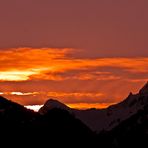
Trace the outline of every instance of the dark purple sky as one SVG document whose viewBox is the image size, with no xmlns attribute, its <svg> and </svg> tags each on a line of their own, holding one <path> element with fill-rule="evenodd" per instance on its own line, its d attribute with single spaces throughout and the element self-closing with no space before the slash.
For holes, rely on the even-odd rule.
<svg viewBox="0 0 148 148">
<path fill-rule="evenodd" d="M 106 57 L 115 56 L 148 56 L 148 11 L 148 0 L 0 0 L 0 48 L 23 47 L 29 46 L 30 47 L 62 47 L 77 48 L 84 49 L 86 53 L 82 52 L 79 56 L 91 57 L 96 56 L 102 56 Z"/>
</svg>

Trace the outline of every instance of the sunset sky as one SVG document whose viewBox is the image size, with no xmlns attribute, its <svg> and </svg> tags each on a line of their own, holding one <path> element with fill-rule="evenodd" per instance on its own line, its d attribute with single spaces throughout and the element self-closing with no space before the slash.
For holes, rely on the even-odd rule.
<svg viewBox="0 0 148 148">
<path fill-rule="evenodd" d="M 4 96 L 24 105 L 42 105 L 48 98 L 54 98 L 63 102 L 72 107 L 81 108 L 90 108 L 92 107 L 101 108 L 120 101 L 126 98 L 130 91 L 134 93 L 148 81 L 148 18 L 148 0 L 12 0 L 0 0 L 0 95 Z"/>
</svg>

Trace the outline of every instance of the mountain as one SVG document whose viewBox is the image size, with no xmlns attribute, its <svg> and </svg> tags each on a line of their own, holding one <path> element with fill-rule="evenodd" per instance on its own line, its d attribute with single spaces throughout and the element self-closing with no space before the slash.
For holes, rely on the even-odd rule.
<svg viewBox="0 0 148 148">
<path fill-rule="evenodd" d="M 102 131 L 109 131 L 113 129 L 113 128 L 117 126 L 123 121 L 129 118 L 135 114 L 140 110 L 144 108 L 145 105 L 148 105 L 148 83 L 146 83 L 143 88 L 138 92 L 140 93 L 134 94 L 130 93 L 126 99 L 119 103 L 111 106 L 105 109 L 95 109 L 81 110 L 71 109 L 63 104 L 58 102 L 58 105 L 57 104 L 53 106 L 52 107 L 52 103 L 49 103 L 50 104 L 48 109 L 48 106 L 45 102 L 45 104 L 39 112 L 42 112 L 43 114 L 42 110 L 47 111 L 54 107 L 57 108 L 58 106 L 69 111 L 73 113 L 73 114 L 90 128 L 98 133 L 99 133 Z M 50 102 L 50 100 L 48 101 Z"/>
<path fill-rule="evenodd" d="M 102 147 L 120 148 L 131 147 L 136 147 L 147 148 L 148 146 L 148 111 L 148 107 L 147 105 L 142 109 L 138 111 L 138 112 L 122 122 L 117 126 L 110 131 L 105 131 L 99 134 L 97 139 L 98 143 L 96 143 Z"/>
<path fill-rule="evenodd" d="M 98 135 L 98 143 L 100 146 L 107 147 L 119 148 L 132 147 L 138 147 L 147 148 L 148 146 L 148 103 L 148 84 L 147 82 L 144 86 L 135 97 L 130 97 L 126 100 L 121 103 L 121 105 L 125 105 L 127 104 L 134 109 L 134 113 L 126 119 L 121 122 L 111 130 L 109 131 L 104 131 Z M 136 108 L 137 106 L 137 109 L 134 108 Z"/>
<path fill-rule="evenodd" d="M 41 114 L 45 114 L 46 113 L 50 110 L 54 109 L 55 108 L 69 111 L 71 109 L 69 107 L 62 103 L 57 100 L 53 99 L 50 99 L 46 101 L 43 107 L 41 107 L 39 111 Z"/>
<path fill-rule="evenodd" d="M 1 135 L 0 133 L 1 145 L 7 138 L 7 141 L 12 141 L 11 146 L 15 143 L 15 146 L 19 144 L 19 142 L 27 146 L 31 144 L 34 146 L 38 146 L 40 143 L 43 147 L 50 144 L 55 146 L 53 147 L 57 147 L 59 143 L 63 146 L 66 147 L 67 143 L 67 141 L 71 143 L 76 147 L 80 145 L 86 146 L 85 145 L 93 144 L 93 138 L 95 135 L 88 127 L 79 120 L 77 119 L 71 114 L 67 111 L 59 108 L 50 110 L 44 114 L 42 115 L 31 110 L 26 109 L 25 107 L 2 97 L 0 97 L 0 121 Z M 58 102 L 56 101 L 50 100 L 54 105 Z M 6 141 L 5 146 L 10 143 Z"/>
<path fill-rule="evenodd" d="M 139 93 L 144 95 L 148 95 L 148 81 L 144 86 L 139 92 Z"/>
<path fill-rule="evenodd" d="M 28 121 L 28 123 L 31 122 L 32 118 L 37 116 L 38 113 L 33 112 L 35 111 L 29 110 L 28 110 L 23 106 L 9 100 L 5 99 L 5 98 L 0 96 L 0 125 L 4 124 L 3 125 L 3 126 L 8 125 L 8 127 L 17 126 L 24 126 Z"/>
<path fill-rule="evenodd" d="M 21 147 L 20 142 L 24 146 L 33 146 L 35 147 L 41 145 L 42 147 L 49 146 L 58 147 L 59 145 L 63 147 L 93 147 L 91 148 L 100 147 L 120 148 L 129 147 L 138 147 L 147 148 L 148 146 L 148 83 L 136 94 L 130 93 L 126 99 L 119 103 L 111 106 L 105 109 L 99 109 L 80 110 L 72 109 L 68 107 L 64 104 L 56 100 L 51 99 L 47 101 L 43 107 L 39 112 L 35 112 L 24 107 L 3 97 L 0 97 L 0 126 L 1 130 L 0 133 L 1 145 L 5 144 L 5 147 L 11 143 L 11 146 L 17 146 Z M 92 131 L 97 131 L 97 135 L 95 132 Z"/>
</svg>

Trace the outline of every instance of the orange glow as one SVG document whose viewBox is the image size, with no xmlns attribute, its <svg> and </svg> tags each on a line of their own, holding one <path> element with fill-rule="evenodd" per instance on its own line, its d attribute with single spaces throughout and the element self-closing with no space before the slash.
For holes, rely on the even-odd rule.
<svg viewBox="0 0 148 148">
<path fill-rule="evenodd" d="M 49 96 L 62 97 L 66 96 L 69 97 L 73 97 L 71 96 L 76 97 L 92 97 L 90 96 L 99 97 L 105 95 L 101 93 L 87 93 L 89 92 L 81 93 L 76 92 L 74 93 L 70 93 L 56 92 L 48 92 L 47 95 Z"/>
<path fill-rule="evenodd" d="M 31 71 L 1 71 L 0 74 L 0 80 L 3 81 L 23 81 L 28 79 L 30 75 L 32 75 L 36 73 L 34 72 L 30 70 Z"/>
<path fill-rule="evenodd" d="M 113 103 L 76 103 L 74 104 L 67 104 L 67 106 L 71 107 L 69 108 L 81 109 L 86 110 L 84 109 L 89 109 L 93 108 L 100 109 L 107 108 L 109 106 L 115 104 Z"/>
<path fill-rule="evenodd" d="M 148 71 L 148 58 L 137 57 L 137 58 L 80 58 L 75 57 L 73 53 L 77 51 L 77 49 L 61 48 L 62 49 L 46 48 L 18 48 L 14 49 L 0 50 L 0 91 L 0 95 L 3 95 L 24 105 L 35 104 L 42 104 L 49 98 L 56 98 L 62 101 L 75 108 L 90 108 L 94 107 L 99 108 L 103 108 L 109 105 L 113 102 L 117 102 L 127 96 L 130 90 L 136 92 L 138 88 L 142 86 L 148 79 L 147 75 Z"/>
<path fill-rule="evenodd" d="M 113 67 L 122 68 L 126 70 L 127 71 L 136 72 L 134 71 L 144 72 L 148 72 L 148 58 L 109 58 L 87 59 L 74 59 L 67 56 L 67 54 L 72 52 L 74 50 L 70 49 L 57 49 L 45 48 L 39 49 L 23 48 L 20 48 L 16 49 L 11 49 L 4 51 L 0 51 L 0 80 L 3 81 L 21 81 L 31 79 L 35 79 L 56 80 L 64 80 L 70 78 L 68 77 L 63 77 L 59 75 L 56 75 L 57 73 L 64 72 L 72 70 L 76 70 L 83 69 L 83 70 L 98 67 Z M 91 73 L 79 73 L 72 78 L 76 79 L 85 80 L 94 78 L 96 79 L 95 75 Z M 113 79 L 119 79 L 121 78 L 108 73 L 107 77 L 102 71 L 102 75 L 100 75 L 97 79 L 104 80 Z"/>
<path fill-rule="evenodd" d="M 102 109 L 114 104 L 115 103 L 107 103 L 109 104 L 105 103 L 101 103 L 103 104 L 97 103 L 92 103 L 94 104 L 88 103 L 79 103 L 75 104 L 65 104 L 71 108 L 76 109 L 84 109 L 82 110 L 94 108 L 98 109 Z M 24 107 L 28 108 L 26 109 L 30 109 L 35 111 L 35 112 L 39 111 L 39 109 L 44 105 L 28 105 Z"/>
</svg>

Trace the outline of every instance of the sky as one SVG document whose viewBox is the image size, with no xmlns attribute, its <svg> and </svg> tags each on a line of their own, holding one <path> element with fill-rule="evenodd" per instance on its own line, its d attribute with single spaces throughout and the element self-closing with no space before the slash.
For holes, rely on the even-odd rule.
<svg viewBox="0 0 148 148">
<path fill-rule="evenodd" d="M 148 0 L 103 0 L 48 0 L 0 0 L 0 94 L 8 98 L 24 105 L 40 105 L 50 98 L 55 98 L 73 107 L 82 108 L 88 108 L 93 107 L 102 108 L 120 101 L 126 98 L 130 91 L 136 93 L 144 84 L 148 79 L 148 44 L 147 40 L 148 36 L 148 21 L 147 17 L 148 13 Z"/>
</svg>

